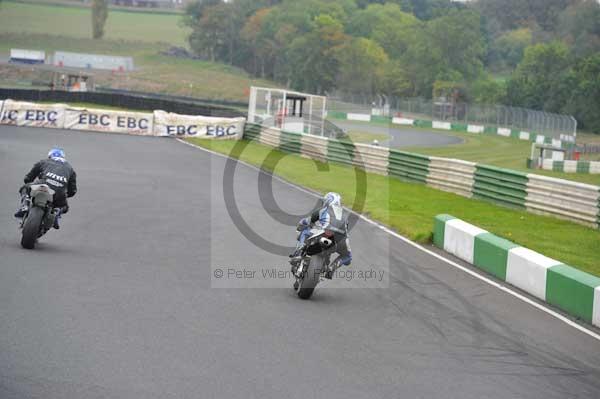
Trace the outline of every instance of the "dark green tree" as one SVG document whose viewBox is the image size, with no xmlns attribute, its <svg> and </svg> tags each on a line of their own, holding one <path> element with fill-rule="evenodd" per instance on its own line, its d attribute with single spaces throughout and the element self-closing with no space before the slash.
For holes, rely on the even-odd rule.
<svg viewBox="0 0 600 399">
<path fill-rule="evenodd" d="M 100 39 L 103 37 L 105 24 L 108 17 L 108 8 L 106 0 L 92 0 L 92 15 L 91 13 L 92 21 L 92 35 L 94 39 Z"/>
<path fill-rule="evenodd" d="M 567 80 L 569 76 L 570 60 L 568 47 L 563 42 L 554 42 L 546 44 L 540 44 L 528 47 L 525 51 L 525 56 L 508 83 L 507 92 L 507 98 L 510 104 L 553 112 L 559 112 L 568 99 L 570 89 Z"/>
</svg>

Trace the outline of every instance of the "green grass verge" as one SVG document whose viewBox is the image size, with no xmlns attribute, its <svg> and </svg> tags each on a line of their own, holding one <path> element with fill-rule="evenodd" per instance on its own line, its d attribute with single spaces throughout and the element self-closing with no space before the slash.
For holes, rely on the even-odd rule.
<svg viewBox="0 0 600 399">
<path fill-rule="evenodd" d="M 497 235 L 587 272 L 600 276 L 600 266 L 597 255 L 597 249 L 600 245 L 600 232 L 570 222 L 497 206 L 487 202 L 469 199 L 453 194 L 440 191 L 421 184 L 410 183 L 374 174 L 367 174 L 366 198 L 362 213 L 391 227 L 416 242 L 425 243 L 431 242 L 434 215 L 448 213 L 487 230 Z M 320 192 L 339 191 L 347 205 L 355 201 L 355 169 L 335 164 L 321 165 L 329 169 L 325 172 L 319 172 L 314 162 L 296 155 L 287 155 L 278 163 L 274 162 L 278 157 L 267 159 L 267 155 L 278 150 L 252 142 L 216 141 L 191 138 L 190 142 L 259 166 L 284 178 Z M 246 146 L 241 153 L 231 154 L 237 144 Z"/>
<path fill-rule="evenodd" d="M 365 143 L 372 144 L 373 140 L 377 140 L 380 142 L 389 140 L 391 136 L 387 134 L 371 133 L 367 132 L 355 131 L 350 130 L 347 134 L 350 141 L 357 143 Z"/>
<path fill-rule="evenodd" d="M 90 53 L 132 56 L 136 67 L 134 72 L 123 74 L 98 71 L 94 71 L 94 78 L 97 85 L 122 89 L 206 98 L 247 101 L 250 86 L 260 86 L 273 87 L 274 83 L 264 80 L 251 78 L 245 71 L 227 65 L 196 60 L 179 59 L 158 54 L 169 46 L 165 44 L 103 39 L 97 40 L 65 36 L 57 36 L 38 34 L 0 33 L 0 53 L 8 54 L 11 48 L 39 49 L 51 53 L 58 50 Z M 51 72 L 33 71 L 29 68 L 18 68 L 14 66 L 1 66 L 0 77 L 4 86 L 25 87 L 33 80 L 50 82 Z"/>
<path fill-rule="evenodd" d="M 31 33 L 60 35 L 83 38 L 91 38 L 91 9 L 51 5 L 17 3 L 8 1 L 3 3 L 0 13 L 0 33 Z M 111 40 L 126 40 L 146 42 L 163 42 L 181 46 L 186 46 L 186 37 L 190 31 L 180 25 L 181 15 L 167 14 L 137 13 L 110 9 L 105 29 L 105 38 Z"/>
</svg>

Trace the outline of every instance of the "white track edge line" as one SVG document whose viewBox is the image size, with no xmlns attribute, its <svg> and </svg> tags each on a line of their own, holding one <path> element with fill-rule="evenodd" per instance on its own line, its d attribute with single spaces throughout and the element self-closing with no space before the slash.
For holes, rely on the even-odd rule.
<svg viewBox="0 0 600 399">
<path fill-rule="evenodd" d="M 418 249 L 462 271 L 517 298 L 546 313 L 599 341 L 600 341 L 600 335 L 575 322 L 559 313 L 531 299 L 526 296 L 492 280 L 453 261 L 444 257 L 397 233 L 385 226 L 351 209 L 345 208 L 350 212 L 356 215 L 363 220 L 385 232 Z M 256 166 L 241 160 L 232 158 L 228 156 L 188 142 L 177 137 L 179 142 L 192 147 L 226 159 L 233 159 L 237 162 L 252 169 L 265 172 Z M 283 183 L 310 195 L 318 197 L 317 193 L 290 182 L 270 172 L 272 177 Z"/>
</svg>

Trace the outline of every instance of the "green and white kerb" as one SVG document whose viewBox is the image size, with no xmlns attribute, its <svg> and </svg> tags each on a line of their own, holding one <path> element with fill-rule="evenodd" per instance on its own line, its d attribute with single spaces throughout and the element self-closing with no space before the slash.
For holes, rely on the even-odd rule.
<svg viewBox="0 0 600 399">
<path fill-rule="evenodd" d="M 586 273 L 494 235 L 480 228 L 449 215 L 437 215 L 434 222 L 434 245 L 514 286 L 560 309 L 573 316 L 600 327 L 600 278 Z"/>
</svg>

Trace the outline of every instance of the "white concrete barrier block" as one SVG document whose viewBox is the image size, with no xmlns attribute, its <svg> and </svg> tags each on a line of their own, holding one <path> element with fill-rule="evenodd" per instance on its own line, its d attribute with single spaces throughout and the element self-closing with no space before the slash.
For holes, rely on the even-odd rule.
<svg viewBox="0 0 600 399">
<path fill-rule="evenodd" d="M 530 134 L 529 132 L 521 131 L 519 137 L 522 140 L 530 140 Z"/>
<path fill-rule="evenodd" d="M 600 287 L 596 287 L 594 293 L 593 311 L 592 324 L 598 327 L 600 327 Z"/>
<path fill-rule="evenodd" d="M 552 139 L 552 146 L 556 148 L 562 148 L 562 144 L 561 140 L 557 139 Z"/>
<path fill-rule="evenodd" d="M 414 125 L 414 119 L 403 118 L 399 117 L 394 117 L 392 120 L 393 125 L 394 124 L 403 125 Z"/>
<path fill-rule="evenodd" d="M 552 151 L 552 160 L 555 161 L 564 161 L 564 153 L 561 151 Z M 566 171 L 566 168 L 565 169 Z"/>
<path fill-rule="evenodd" d="M 362 114 L 352 113 L 348 113 L 347 116 L 347 120 L 364 121 L 368 122 L 371 121 L 371 115 L 369 114 Z"/>
<path fill-rule="evenodd" d="M 444 242 L 444 250 L 471 264 L 473 263 L 474 247 L 474 240 L 476 236 L 487 231 L 458 219 L 453 219 L 445 223 Z"/>
<path fill-rule="evenodd" d="M 536 138 L 536 143 L 539 144 L 544 144 L 545 138 L 546 137 L 542 135 L 538 135 Z"/>
<path fill-rule="evenodd" d="M 592 162 L 594 161 L 590 162 L 590 173 L 595 174 L 600 174 L 600 162 Z"/>
<path fill-rule="evenodd" d="M 484 131 L 485 127 L 481 125 L 468 125 L 467 128 L 467 132 L 472 133 L 477 133 L 477 134 L 485 132 Z"/>
<path fill-rule="evenodd" d="M 575 173 L 577 170 L 577 161 L 571 160 L 566 160 L 568 161 L 564 161 L 564 164 L 563 171 L 569 173 Z M 560 154 L 563 155 L 562 151 Z M 564 158 L 564 157 L 565 156 L 561 157 Z"/>
<path fill-rule="evenodd" d="M 545 170 L 553 170 L 553 162 L 555 162 L 551 159 L 544 159 L 543 161 L 542 168 Z"/>
<path fill-rule="evenodd" d="M 505 128 L 498 128 L 497 130 L 497 134 L 506 137 L 510 137 L 511 133 L 511 129 Z"/>
<path fill-rule="evenodd" d="M 554 266 L 561 264 L 561 262 L 544 256 L 527 248 L 521 247 L 510 249 L 508 256 L 506 279 L 507 282 L 543 300 L 546 300 L 546 283 L 547 269 Z"/>
<path fill-rule="evenodd" d="M 433 121 L 432 124 L 432 126 L 434 129 L 451 130 L 451 123 L 449 122 Z"/>
</svg>

